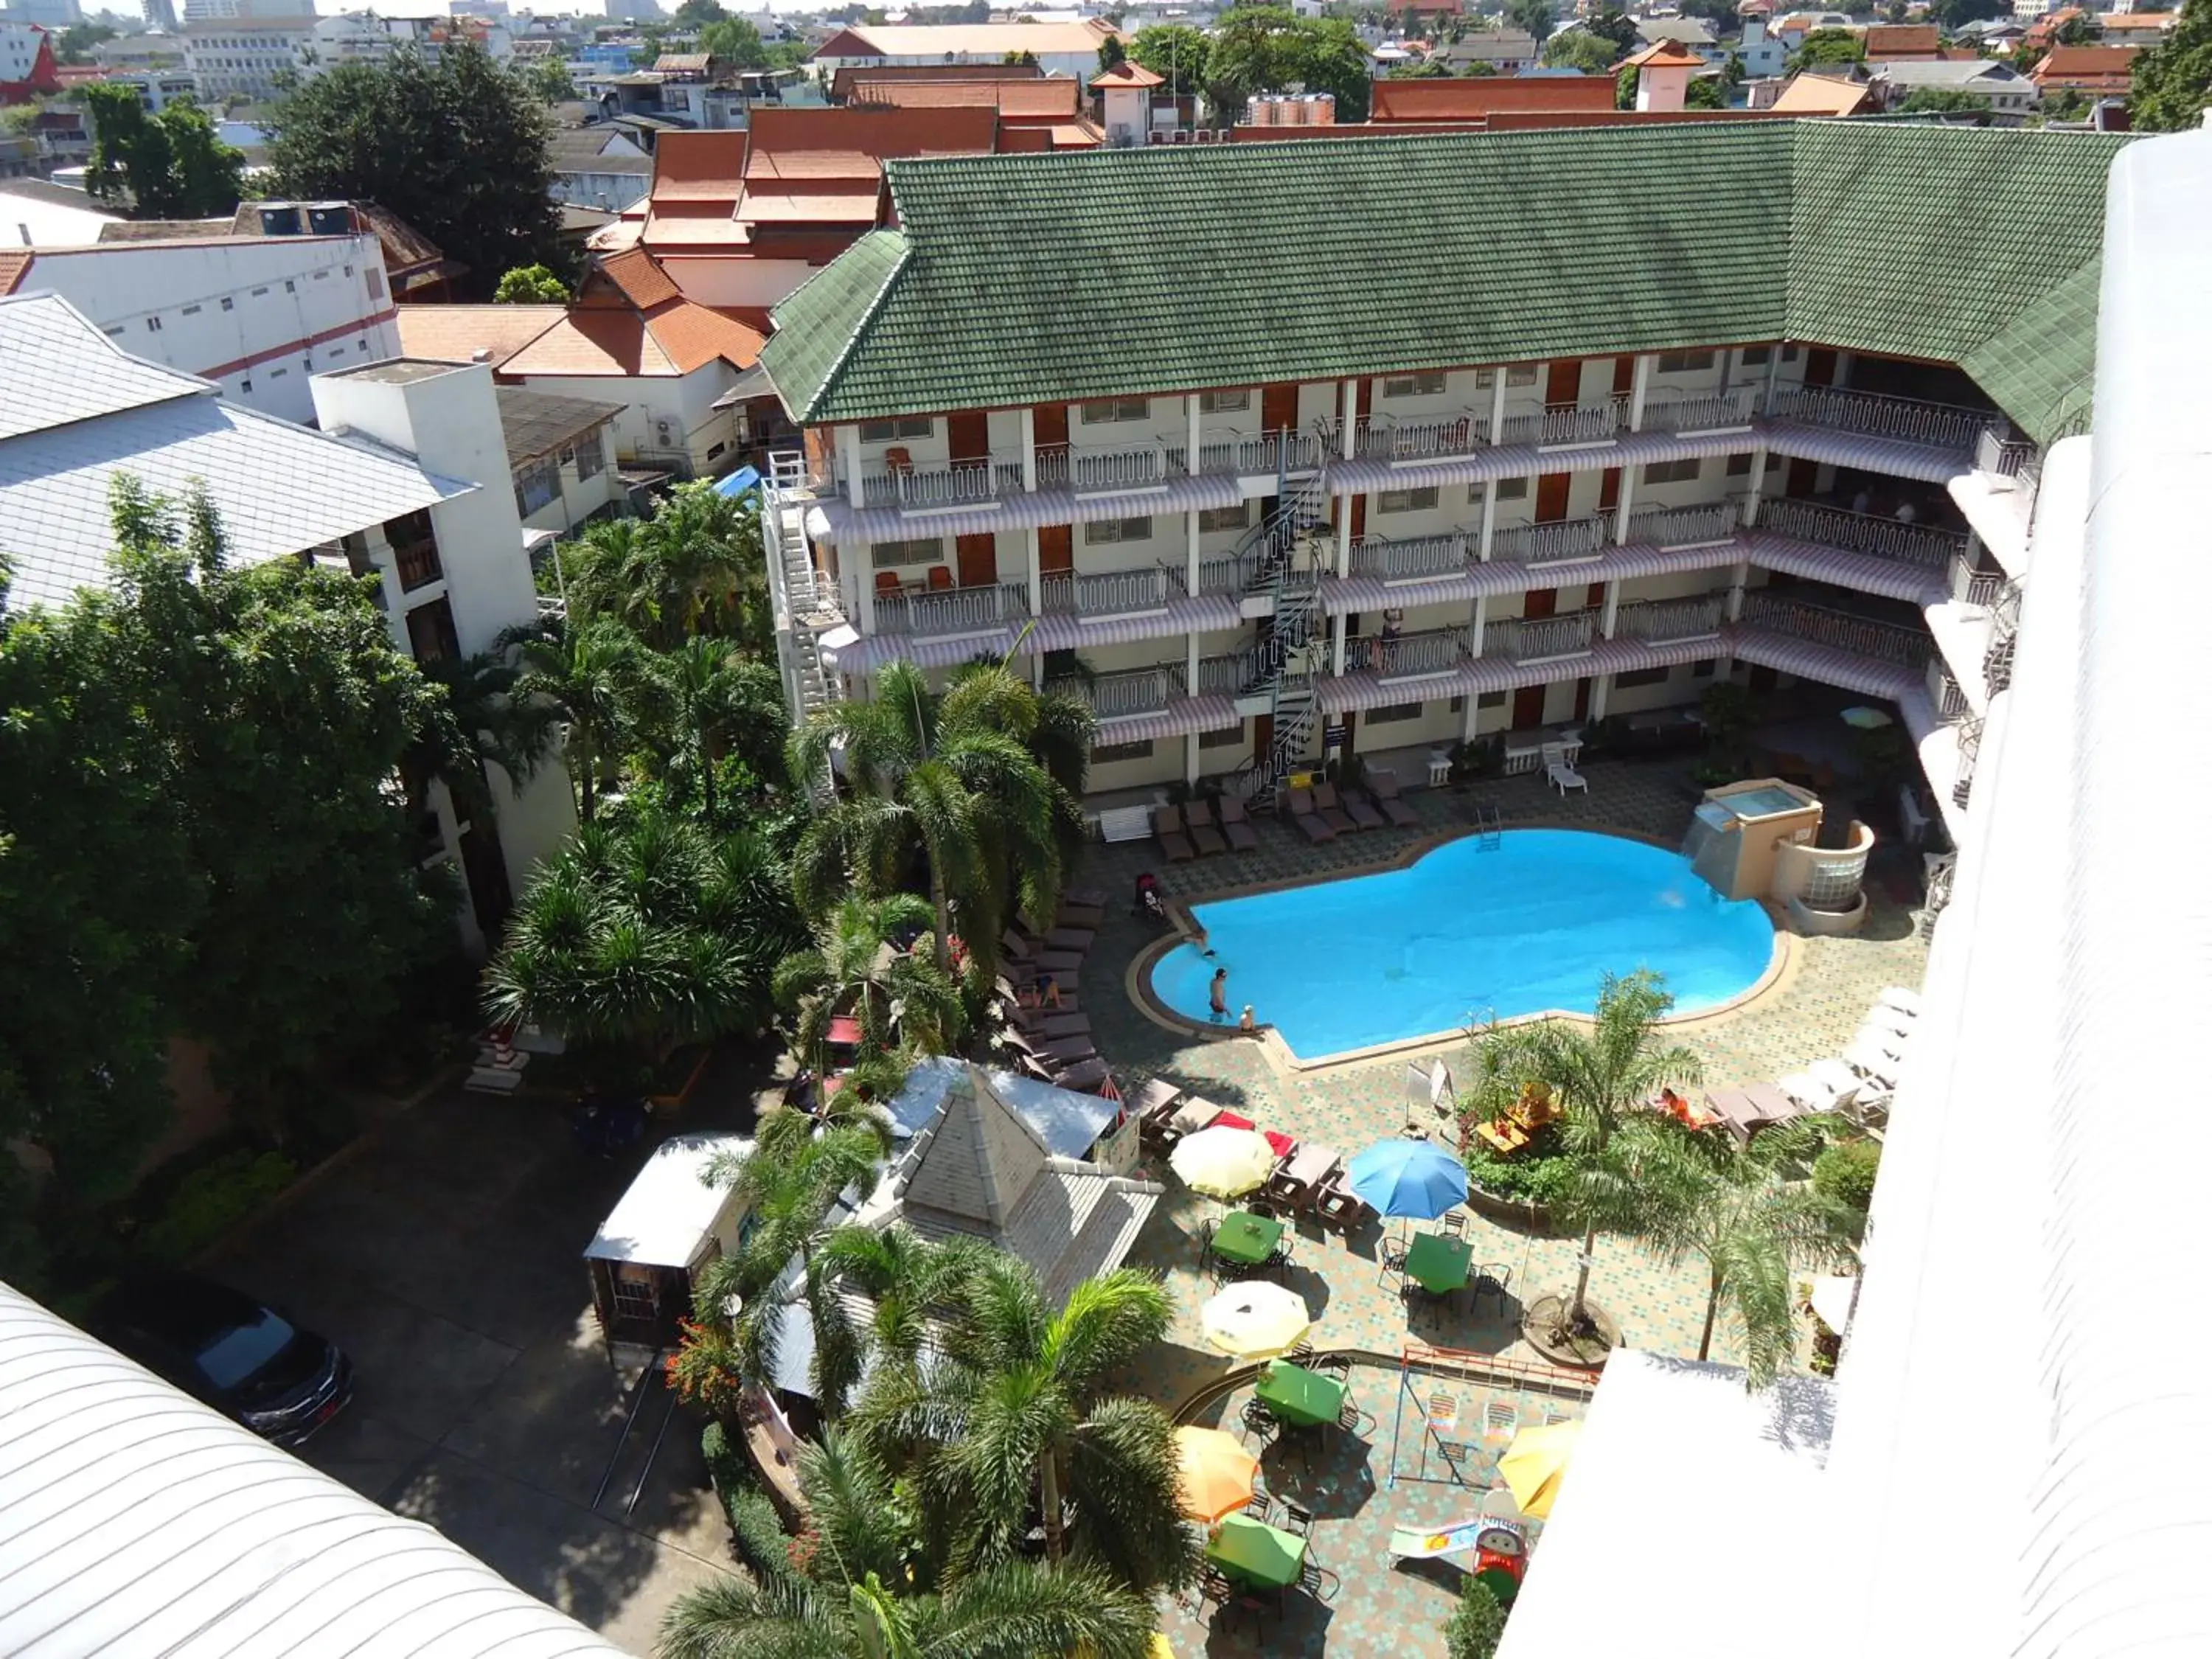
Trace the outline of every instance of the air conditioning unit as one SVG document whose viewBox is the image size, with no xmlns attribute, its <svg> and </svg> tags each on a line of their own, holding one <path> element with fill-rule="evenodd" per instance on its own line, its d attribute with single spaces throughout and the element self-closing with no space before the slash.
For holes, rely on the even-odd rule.
<svg viewBox="0 0 2212 1659">
<path fill-rule="evenodd" d="M 1171 142 L 1177 145 L 1187 145 L 1192 141 L 1192 135 L 1188 130 L 1177 129 L 1174 131 Z"/>
<path fill-rule="evenodd" d="M 1148 144 L 1155 145 L 1167 143 L 1169 135 L 1163 130 L 1150 130 L 1146 136 Z"/>
<path fill-rule="evenodd" d="M 1202 144 L 1212 144 L 1216 139 L 1215 131 L 1209 129 L 1197 129 L 1194 136 L 1194 142 Z"/>
<path fill-rule="evenodd" d="M 656 420 L 657 441 L 661 447 L 665 447 L 672 446 L 674 441 L 674 432 L 672 422 L 665 419 Z"/>
</svg>

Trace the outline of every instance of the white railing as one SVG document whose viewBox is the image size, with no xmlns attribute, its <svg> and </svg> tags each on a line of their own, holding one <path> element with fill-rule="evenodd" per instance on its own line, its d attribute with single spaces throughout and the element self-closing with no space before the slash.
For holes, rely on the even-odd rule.
<svg viewBox="0 0 2212 1659">
<path fill-rule="evenodd" d="M 1881 621 L 1756 589 L 1747 594 L 1742 620 L 1747 625 L 1783 633 L 1825 646 L 1919 670 L 1924 669 L 1933 652 L 1933 641 L 1924 630 Z"/>
<path fill-rule="evenodd" d="M 1685 432 L 1723 429 L 1749 425 L 1755 410 L 1757 388 L 1747 386 L 1703 396 L 1647 400 L 1641 416 L 1640 429 L 1651 431 Z"/>
<path fill-rule="evenodd" d="M 1612 538 L 1613 515 L 1601 514 L 1582 518 L 1497 528 L 1492 534 L 1492 552 L 1494 558 L 1518 561 L 1532 566 L 1588 559 L 1600 554 Z"/>
<path fill-rule="evenodd" d="M 1485 633 L 1485 653 L 1494 651 L 1521 665 L 1588 653 L 1591 648 L 1600 613 L 1592 609 L 1544 618 L 1507 618 L 1491 624 Z"/>
<path fill-rule="evenodd" d="M 1285 429 L 1253 437 L 1230 435 L 1201 439 L 1200 471 L 1205 473 L 1261 476 L 1310 471 L 1319 467 L 1323 458 L 1322 438 L 1319 434 Z"/>
<path fill-rule="evenodd" d="M 1395 540 L 1370 537 L 1352 544 L 1352 568 L 1357 574 L 1390 580 L 1409 580 L 1453 574 L 1465 568 L 1479 550 L 1476 540 L 1463 530 L 1431 536 Z"/>
<path fill-rule="evenodd" d="M 1022 487 L 1022 471 L 1019 460 L 996 457 L 920 467 L 888 465 L 881 462 L 869 464 L 862 474 L 862 495 L 865 506 L 944 506 L 995 499 L 1000 494 L 1018 492 Z"/>
<path fill-rule="evenodd" d="M 1954 602 L 1988 608 L 1995 605 L 2006 580 L 2002 571 L 1984 571 L 1976 569 L 1972 560 L 1963 550 L 1953 556 L 1950 568 L 1950 591 Z"/>
<path fill-rule="evenodd" d="M 1630 407 L 1629 398 L 1615 397 L 1591 405 L 1563 404 L 1548 406 L 1540 411 L 1507 416 L 1502 429 L 1503 441 L 1509 443 L 1533 443 L 1542 447 L 1603 441 L 1608 440 L 1626 426 Z"/>
<path fill-rule="evenodd" d="M 1996 426 L 1986 426 L 1978 433 L 1975 444 L 1974 464 L 1976 470 L 1994 477 L 2010 478 L 2038 465 L 2040 452 L 2032 441 L 2010 436 Z"/>
<path fill-rule="evenodd" d="M 924 636 L 952 635 L 984 630 L 1011 621 L 1026 620 L 1029 615 L 1027 586 L 1022 583 L 1003 583 L 996 585 L 921 592 L 878 595 L 875 599 L 876 632 Z"/>
<path fill-rule="evenodd" d="M 1040 488 L 1072 487 L 1078 490 L 1141 487 L 1162 483 L 1185 474 L 1187 454 L 1183 444 L 1161 440 L 1146 445 L 1082 449 L 1067 445 L 1040 445 L 1036 450 L 1036 477 Z"/>
<path fill-rule="evenodd" d="M 1723 542 L 1734 536 L 1740 526 L 1741 508 L 1735 500 L 1677 507 L 1649 509 L 1631 514 L 1629 541 L 1650 544 L 1664 548 Z"/>
<path fill-rule="evenodd" d="M 1976 770 L 1984 723 L 1979 717 L 1961 720 L 1958 731 L 1957 769 L 1951 798 L 1957 807 L 1965 808 L 1970 804 L 1972 785 Z"/>
<path fill-rule="evenodd" d="M 1778 392 L 1772 413 L 1776 416 L 1822 427 L 1961 451 L 1972 450 L 1989 419 L 1988 412 L 1936 403 L 1834 387 L 1800 386 Z"/>
<path fill-rule="evenodd" d="M 1370 671 L 1385 679 L 1449 672 L 1469 654 L 1468 632 L 1464 627 L 1405 634 L 1394 637 L 1374 635 L 1346 639 L 1346 671 Z"/>
<path fill-rule="evenodd" d="M 1456 416 L 1414 422 L 1362 416 L 1354 428 L 1355 453 L 1361 458 L 1401 459 L 1463 455 L 1489 443 L 1488 415 L 1464 411 Z"/>
<path fill-rule="evenodd" d="M 1685 599 L 1642 601 L 1622 605 L 1616 613 L 1614 635 L 1655 644 L 1718 635 L 1728 598 L 1724 592 Z"/>
<path fill-rule="evenodd" d="M 1164 565 L 1152 568 L 1095 574 L 1056 573 L 1042 577 L 1040 589 L 1041 610 L 1043 613 L 1100 616 L 1161 611 L 1185 594 L 1182 573 Z"/>
<path fill-rule="evenodd" d="M 1261 565 L 1257 556 L 1249 553 L 1203 561 L 1199 567 L 1200 583 L 1199 591 L 1201 594 L 1229 593 L 1241 594 L 1249 591 L 1259 579 Z"/>
<path fill-rule="evenodd" d="M 1256 648 L 1239 653 L 1205 657 L 1199 659 L 1199 695 L 1238 696 L 1265 690 L 1268 672 Z"/>
<path fill-rule="evenodd" d="M 1972 705 L 1963 689 L 1940 657 L 1931 657 L 1929 672 L 1939 717 L 1945 722 L 1954 721 L 1972 714 Z"/>
<path fill-rule="evenodd" d="M 1184 696 L 1185 669 L 1182 664 L 1168 663 L 1143 668 L 1097 674 L 1087 678 L 1077 675 L 1048 681 L 1046 689 L 1084 702 L 1102 720 L 1158 712 Z"/>
<path fill-rule="evenodd" d="M 1966 533 L 1933 526 L 1906 523 L 1886 516 L 1856 513 L 1814 501 L 1779 498 L 1761 502 L 1759 514 L 1759 528 L 1815 544 L 1936 569 L 1962 554 L 1966 544 Z"/>
</svg>

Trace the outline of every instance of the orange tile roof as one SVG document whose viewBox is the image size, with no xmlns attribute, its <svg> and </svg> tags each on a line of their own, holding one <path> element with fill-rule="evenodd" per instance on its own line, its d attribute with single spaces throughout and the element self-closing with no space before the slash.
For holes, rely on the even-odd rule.
<svg viewBox="0 0 2212 1659">
<path fill-rule="evenodd" d="M 651 194 L 655 202 L 734 200 L 744 176 L 748 152 L 748 133 L 743 130 L 702 131 L 665 131 L 656 140 L 653 181 Z"/>
<path fill-rule="evenodd" d="M 1644 68 L 1676 68 L 1699 69 L 1705 66 L 1705 60 L 1672 40 L 1662 40 L 1652 43 L 1625 60 L 1626 67 Z"/>
<path fill-rule="evenodd" d="M 641 244 L 659 252 L 679 248 L 714 247 L 724 248 L 742 247 L 752 240 L 749 227 L 721 211 L 711 216 L 667 215 L 656 212 L 647 222 L 639 237 Z"/>
<path fill-rule="evenodd" d="M 761 192 L 749 190 L 738 209 L 744 222 L 757 224 L 795 223 L 847 223 L 862 227 L 872 226 L 877 215 L 878 199 L 876 192 Z"/>
<path fill-rule="evenodd" d="M 1093 149 L 1101 147 L 1103 137 L 1096 127 L 1085 122 L 1054 125 L 1048 129 L 1052 148 L 1057 150 Z M 1006 131 L 1001 141 L 1024 135 L 1028 130 L 1017 128 Z"/>
<path fill-rule="evenodd" d="M 0 252 L 0 296 L 13 294 L 31 265 L 35 256 L 31 252 Z"/>
<path fill-rule="evenodd" d="M 931 155 L 991 154 L 996 145 L 997 114 L 995 107 L 912 108 L 858 105 L 836 108 L 762 108 L 753 111 L 746 177 L 836 176 L 817 163 L 796 164 L 793 157 L 836 155 L 848 176 L 877 177 L 880 165 L 859 172 L 856 157 L 877 165 L 884 160 Z"/>
<path fill-rule="evenodd" d="M 763 333 L 732 314 L 690 301 L 680 301 L 652 313 L 646 319 L 647 329 L 679 374 L 688 374 L 719 358 L 740 370 L 752 368 L 766 339 Z"/>
<path fill-rule="evenodd" d="M 594 274 L 613 286 L 624 301 L 645 310 L 681 295 L 681 292 L 645 248 L 635 248 L 603 259 Z M 586 293 L 597 285 L 587 280 Z"/>
<path fill-rule="evenodd" d="M 1072 77 L 1050 77 L 1041 80 L 996 82 L 999 111 L 1002 116 L 1019 116 L 1072 118 L 1081 109 L 1081 84 Z"/>
<path fill-rule="evenodd" d="M 2040 86 L 2101 91 L 2125 91 L 2132 85 L 2132 64 L 2143 49 L 2133 46 L 2055 46 L 2031 71 L 2032 78 Z"/>
<path fill-rule="evenodd" d="M 672 377 L 679 373 L 663 348 L 648 331 L 644 317 L 635 311 L 578 309 L 507 361 L 501 372 L 507 375 Z"/>
<path fill-rule="evenodd" d="M 507 361 L 568 317 L 567 307 L 558 305 L 469 305 L 403 304 L 396 307 L 402 352 L 407 356 L 447 362 L 469 362 L 478 350 L 489 351 L 495 369 L 502 369 Z"/>
<path fill-rule="evenodd" d="M 1124 60 L 1095 76 L 1088 83 L 1092 89 L 1146 89 L 1164 84 L 1164 78 L 1132 59 Z"/>
<path fill-rule="evenodd" d="M 1486 77 L 1376 81 L 1374 85 L 1370 121 L 1376 124 L 1469 120 L 1506 110 L 1575 111 L 1613 109 L 1615 102 L 1615 86 L 1612 76 Z M 1310 129 L 1267 129 L 1292 137 Z"/>
<path fill-rule="evenodd" d="M 977 106 L 996 108 L 999 105 L 999 82 L 982 80 L 939 82 L 890 82 L 855 81 L 851 100 L 853 106 L 883 105 L 908 108 Z"/>
<path fill-rule="evenodd" d="M 1787 84 L 1767 112 L 1778 115 L 1812 115 L 1841 117 L 1856 113 L 1868 104 L 1869 94 L 1866 86 L 1841 77 L 1801 73 Z"/>
<path fill-rule="evenodd" d="M 1866 58 L 1871 59 L 1886 58 L 1893 60 L 1909 58 L 1933 60 L 1942 44 L 1941 31 L 1934 25 L 1878 25 L 1867 27 L 1864 39 Z"/>
</svg>

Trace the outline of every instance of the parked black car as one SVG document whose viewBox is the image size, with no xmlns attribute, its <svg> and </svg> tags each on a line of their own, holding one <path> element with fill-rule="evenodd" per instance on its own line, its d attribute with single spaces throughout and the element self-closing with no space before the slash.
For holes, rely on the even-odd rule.
<svg viewBox="0 0 2212 1659">
<path fill-rule="evenodd" d="M 94 1323 L 97 1334 L 118 1349 L 204 1402 L 280 1446 L 299 1446 L 337 1413 L 352 1396 L 355 1378 L 350 1360 L 325 1338 L 295 1326 L 278 1313 L 229 1287 L 192 1275 L 175 1274 L 129 1285 L 107 1299 Z"/>
</svg>

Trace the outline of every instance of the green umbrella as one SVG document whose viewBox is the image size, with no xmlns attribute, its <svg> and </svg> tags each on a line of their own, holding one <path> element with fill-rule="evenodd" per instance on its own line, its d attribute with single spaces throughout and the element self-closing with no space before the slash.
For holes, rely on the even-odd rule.
<svg viewBox="0 0 2212 1659">
<path fill-rule="evenodd" d="M 1856 706 L 1844 710 L 1841 716 L 1846 724 L 1861 730 L 1873 730 L 1893 725 L 1893 717 L 1882 711 L 1868 706 Z"/>
</svg>

